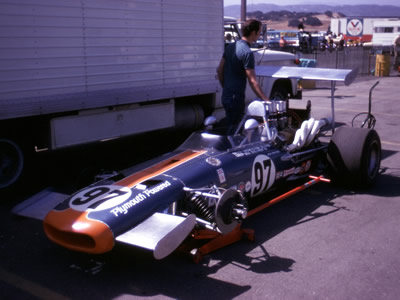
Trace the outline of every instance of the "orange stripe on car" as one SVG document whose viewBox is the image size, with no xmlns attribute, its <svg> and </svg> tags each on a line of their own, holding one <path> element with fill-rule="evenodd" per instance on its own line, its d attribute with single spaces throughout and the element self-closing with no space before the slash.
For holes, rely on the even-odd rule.
<svg viewBox="0 0 400 300">
<path fill-rule="evenodd" d="M 126 186 L 131 188 L 137 184 L 155 176 L 159 175 L 184 163 L 205 153 L 207 151 L 197 151 L 187 150 L 152 166 L 141 171 L 133 174 L 123 179 L 116 183 L 117 185 Z"/>
</svg>

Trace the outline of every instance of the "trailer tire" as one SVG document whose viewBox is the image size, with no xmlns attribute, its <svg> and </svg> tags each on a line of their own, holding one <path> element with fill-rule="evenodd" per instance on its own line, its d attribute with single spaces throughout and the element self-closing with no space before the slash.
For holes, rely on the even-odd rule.
<svg viewBox="0 0 400 300">
<path fill-rule="evenodd" d="M 338 128 L 335 132 L 328 146 L 327 160 L 330 168 L 332 178 L 334 181 L 343 185 L 354 187 L 368 187 L 373 183 L 377 176 L 379 171 L 381 159 L 381 146 L 380 139 L 376 131 L 372 129 L 362 128 L 355 128 L 343 126 Z"/>
<path fill-rule="evenodd" d="M 271 93 L 270 99 L 273 100 L 282 100 L 286 101 L 289 99 L 288 94 L 289 93 L 286 87 L 281 84 L 277 85 L 279 86 L 274 87 L 274 88 Z"/>
<path fill-rule="evenodd" d="M 7 138 L 0 138 L 0 190 L 8 188 L 14 185 L 20 178 L 24 169 L 25 161 L 23 152 L 20 146 L 12 140 Z"/>
</svg>

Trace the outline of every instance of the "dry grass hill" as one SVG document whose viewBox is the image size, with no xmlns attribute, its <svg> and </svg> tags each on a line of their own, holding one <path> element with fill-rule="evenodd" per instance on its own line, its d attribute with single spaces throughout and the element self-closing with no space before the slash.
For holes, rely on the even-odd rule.
<svg viewBox="0 0 400 300">
<path fill-rule="evenodd" d="M 305 25 L 305 30 L 308 31 L 327 31 L 329 27 L 331 22 L 331 18 L 324 14 L 318 14 L 313 16 L 317 18 L 322 22 L 322 26 L 315 26 Z M 273 30 L 271 29 L 280 30 L 295 30 L 298 28 L 290 27 L 288 25 L 288 19 L 282 19 L 278 21 L 272 21 L 268 20 L 267 22 L 267 26 L 268 30 Z"/>
</svg>

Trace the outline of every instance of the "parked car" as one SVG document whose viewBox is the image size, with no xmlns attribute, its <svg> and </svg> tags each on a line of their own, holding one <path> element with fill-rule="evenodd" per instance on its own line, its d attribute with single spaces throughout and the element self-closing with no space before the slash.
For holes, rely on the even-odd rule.
<svg viewBox="0 0 400 300">
<path fill-rule="evenodd" d="M 280 31 L 267 31 L 266 37 L 267 35 L 267 40 L 266 42 L 267 48 L 272 49 L 279 49 Z"/>
<path fill-rule="evenodd" d="M 285 41 L 286 45 L 285 47 L 288 49 L 293 51 L 299 48 L 300 43 L 299 42 L 299 31 L 295 30 L 288 30 L 286 31 L 282 31 L 281 33 L 281 37 L 283 37 Z"/>
</svg>

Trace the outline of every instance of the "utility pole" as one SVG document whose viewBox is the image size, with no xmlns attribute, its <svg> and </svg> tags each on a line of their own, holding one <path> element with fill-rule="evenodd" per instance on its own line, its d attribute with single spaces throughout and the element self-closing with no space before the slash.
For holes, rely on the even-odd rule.
<svg viewBox="0 0 400 300">
<path fill-rule="evenodd" d="M 247 0 L 241 0 L 241 21 L 244 22 L 246 21 L 247 9 Z"/>
</svg>

